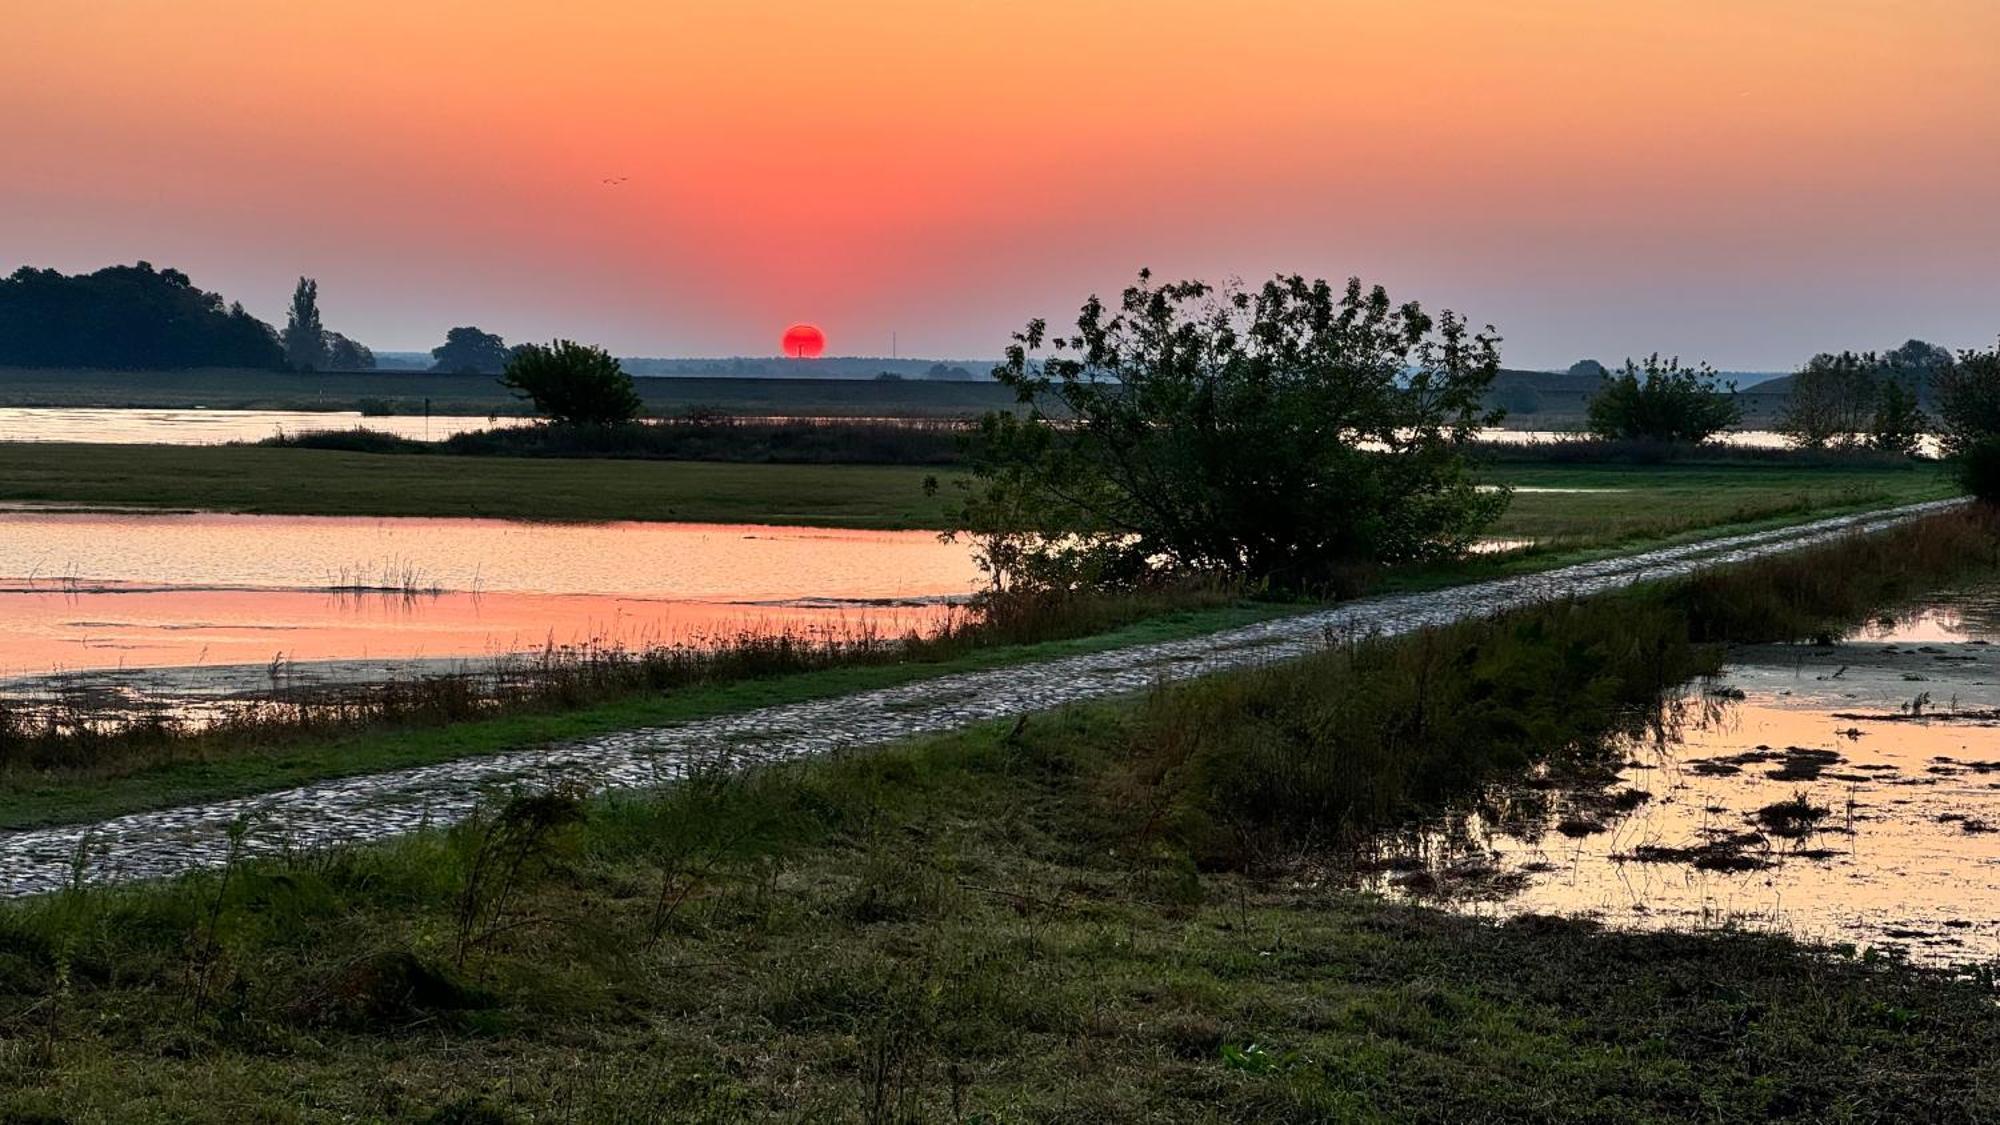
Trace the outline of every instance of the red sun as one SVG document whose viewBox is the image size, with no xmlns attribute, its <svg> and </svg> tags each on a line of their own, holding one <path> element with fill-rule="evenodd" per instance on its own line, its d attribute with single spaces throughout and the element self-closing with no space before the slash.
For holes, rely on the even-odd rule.
<svg viewBox="0 0 2000 1125">
<path fill-rule="evenodd" d="M 814 324 L 798 323 L 787 328 L 782 337 L 783 355 L 792 358 L 817 358 L 825 352 L 826 340 L 824 332 Z"/>
</svg>

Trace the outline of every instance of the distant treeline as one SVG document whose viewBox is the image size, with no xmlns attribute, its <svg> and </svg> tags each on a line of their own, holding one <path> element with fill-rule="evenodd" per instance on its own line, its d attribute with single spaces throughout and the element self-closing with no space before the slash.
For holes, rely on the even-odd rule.
<svg viewBox="0 0 2000 1125">
<path fill-rule="evenodd" d="M 286 360 L 276 331 L 235 304 L 226 304 L 220 295 L 197 288 L 186 273 L 141 262 L 131 266 L 115 266 L 71 277 L 54 270 L 24 267 L 0 282 L 0 365 L 18 367 L 83 367 L 124 370 L 214 367 L 281 369 Z"/>
</svg>

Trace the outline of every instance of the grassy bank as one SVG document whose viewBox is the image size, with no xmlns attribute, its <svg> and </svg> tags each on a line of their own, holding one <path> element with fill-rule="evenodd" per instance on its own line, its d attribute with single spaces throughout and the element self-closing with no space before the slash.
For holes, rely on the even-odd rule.
<svg viewBox="0 0 2000 1125">
<path fill-rule="evenodd" d="M 249 861 L 159 887 L 78 890 L 0 909 L 0 1114 L 70 1120 L 1041 1120 L 1984 1120 L 2000 1112 L 2000 1015 L 1990 984 L 1740 934 L 1637 936 L 1542 918 L 1491 925 L 1340 890 L 1340 841 L 1396 825 L 1532 764 L 1572 774 L 1603 767 L 1608 735 L 1647 716 L 1652 690 L 1713 660 L 1701 637 L 1809 630 L 1820 610 L 1794 602 L 1830 571 L 1850 575 L 1842 605 L 1883 605 L 1908 583 L 1994 559 L 1994 525 L 1961 519 L 1738 572 L 1341 649 L 1309 661 L 867 754 L 697 781 L 660 794 L 584 802 L 559 794 L 526 795 L 461 826 L 363 850 Z"/>
<path fill-rule="evenodd" d="M 0 830 L 99 820 L 119 814 L 276 790 L 318 780 L 396 769 L 799 701 L 837 696 L 944 675 L 1207 633 L 1293 611 L 1291 607 L 1195 597 L 1172 602 L 1143 600 L 1074 608 L 1036 627 L 968 628 L 942 641 L 909 645 L 891 637 L 868 649 L 838 652 L 755 639 L 712 657 L 689 654 L 641 655 L 605 671 L 559 663 L 545 683 L 527 683 L 501 697 L 451 678 L 400 685 L 367 694 L 335 693 L 257 708 L 215 729 L 181 729 L 144 722 L 91 731 L 88 715 L 58 715 L 64 727 L 50 732 L 41 719 L 22 720 L 8 735 L 0 763 Z"/>
<path fill-rule="evenodd" d="M 0 368 L 0 406 L 357 411 L 414 415 L 425 412 L 476 416 L 524 413 L 522 401 L 490 375 L 462 375 L 422 371 L 329 372 L 301 373 L 223 369 L 132 371 Z M 1013 394 L 993 381 L 956 381 L 687 376 L 638 378 L 634 381 L 645 411 L 665 416 L 699 408 L 742 414 L 811 414 L 833 416 L 969 416 L 1013 406 Z"/>
<path fill-rule="evenodd" d="M 0 502 L 119 506 L 301 515 L 464 516 L 536 519 L 734 522 L 890 529 L 935 529 L 943 520 L 944 502 L 922 494 L 926 476 L 950 476 L 950 468 L 385 455 L 284 448 L 0 444 Z M 1507 463 L 1486 468 L 1481 479 L 1518 486 L 1601 491 L 1518 493 L 1491 535 L 1555 540 L 1566 547 L 1627 543 L 1778 517 L 1809 517 L 1951 495 L 1956 487 L 1934 466 L 1877 465 L 1792 467 L 1784 464 L 1613 466 Z"/>
<path fill-rule="evenodd" d="M 0 501 L 204 510 L 269 514 L 474 517 L 589 521 L 644 520 L 898 529 L 932 528 L 938 524 L 941 504 L 923 495 L 924 469 L 892 466 L 760 465 L 377 455 L 278 448 L 0 444 Z"/>
<path fill-rule="evenodd" d="M 560 425 L 506 426 L 466 432 L 436 441 L 421 441 L 363 427 L 278 434 L 255 443 L 262 446 L 380 454 L 732 462 L 763 464 L 953 465 L 961 461 L 961 442 L 968 429 L 963 423 L 945 420 L 741 419 L 712 413 L 609 425 Z"/>
</svg>

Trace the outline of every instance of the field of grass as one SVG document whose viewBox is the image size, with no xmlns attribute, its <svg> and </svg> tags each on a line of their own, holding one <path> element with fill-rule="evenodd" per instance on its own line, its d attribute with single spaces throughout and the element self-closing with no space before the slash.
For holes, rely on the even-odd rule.
<svg viewBox="0 0 2000 1125">
<path fill-rule="evenodd" d="M 1951 974 L 1739 933 L 1633 936 L 1545 918 L 1485 923 L 1344 890 L 1336 831 L 1386 828 L 1475 790 L 1484 774 L 1544 762 L 1584 770 L 1657 683 L 1700 668 L 1696 628 L 1809 628 L 1785 612 L 1839 574 L 1844 612 L 1994 553 L 1993 525 L 1960 518 L 1708 579 L 1354 647 L 1301 663 L 897 747 L 598 801 L 529 793 L 462 825 L 370 848 L 249 860 L 162 886 L 77 890 L 0 907 L 0 1119 L 154 1121 L 403 1119 L 440 1122 L 720 1120 L 1433 1121 L 1981 1121 L 2000 1115 L 2000 1017 L 1990 973 Z M 1240 791 L 1244 768 L 1263 772 L 1263 791 Z"/>
<path fill-rule="evenodd" d="M 379 455 L 264 447 L 121 446 L 85 444 L 0 444 L 0 500 L 279 514 L 479 517 L 592 521 L 625 520 L 777 524 L 885 529 L 937 527 L 943 502 L 923 496 L 924 469 L 887 466 L 746 465 L 710 462 L 647 462 Z"/>
<path fill-rule="evenodd" d="M 416 371 L 301 373 L 222 369 L 137 372 L 0 368 L 0 407 L 124 407 L 349 411 L 373 409 L 402 414 L 421 414 L 428 398 L 432 414 L 523 414 L 521 401 L 489 375 L 461 375 Z M 833 416 L 968 416 L 1012 406 L 1013 394 L 995 382 L 698 376 L 637 378 L 636 385 L 646 413 L 674 415 L 696 408 L 743 414 L 815 414 Z"/>
<path fill-rule="evenodd" d="M 291 448 L 0 444 L 0 502 L 130 506 L 280 514 L 477 516 L 528 519 L 735 522 L 890 529 L 935 528 L 942 523 L 944 502 L 922 494 L 926 476 L 950 477 L 949 467 L 753 464 L 382 455 Z M 1952 495 L 1956 489 L 1942 469 L 1923 465 L 1791 466 L 1782 464 L 1554 465 L 1507 463 L 1486 467 L 1482 479 L 1518 486 L 1598 491 L 1519 493 L 1490 535 L 1534 539 L 1575 547 L 1664 539 L 1690 531 L 1789 517 L 1802 518 Z"/>
<path fill-rule="evenodd" d="M 1897 505 L 1956 495 L 1959 489 L 1944 469 L 1927 465 L 1789 466 L 1782 464 L 1693 464 L 1658 465 L 1512 464 L 1491 466 L 1481 477 L 1520 489 L 1490 534 L 1505 538 L 1531 538 L 1553 547 L 1597 545 L 1672 538 L 1686 532 L 1786 518 L 1819 518 L 1836 512 Z M 1537 492 L 1532 489 L 1573 489 L 1569 492 Z"/>
<path fill-rule="evenodd" d="M 906 488 L 922 506 L 920 469 L 380 456 L 260 447 L 0 446 L 0 500 L 351 514 L 552 515 L 803 522 L 869 527 L 927 525 L 887 501 Z M 427 763 L 558 739 L 872 687 L 924 676 L 1102 646 L 1212 630 L 1288 608 L 1267 605 L 1175 615 L 1080 642 L 999 648 L 948 660 L 841 669 L 584 701 L 586 705 L 437 725 L 401 724 L 319 738 L 231 738 L 173 748 L 159 760 L 83 761 L 53 772 L 44 766 L 0 772 L 0 828 L 71 822 L 142 809 L 280 788 L 317 778 Z M 1495 535 L 1534 535 L 1548 544 L 1534 552 L 1375 577 L 1377 588 L 1408 589 L 1547 567 L 1612 551 L 1747 527 L 1764 526 L 1949 494 L 1950 487 L 1935 469 L 1797 469 L 1775 466 L 1507 466 L 1494 474 L 1522 486 L 1586 491 L 1520 493 Z"/>
</svg>

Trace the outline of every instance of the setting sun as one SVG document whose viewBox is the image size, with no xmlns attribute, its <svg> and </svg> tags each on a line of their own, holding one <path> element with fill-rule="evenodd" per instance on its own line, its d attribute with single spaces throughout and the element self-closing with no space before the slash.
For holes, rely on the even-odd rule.
<svg viewBox="0 0 2000 1125">
<path fill-rule="evenodd" d="M 824 352 L 826 347 L 826 336 L 818 326 L 807 323 L 798 323 L 787 328 L 782 337 L 782 355 L 797 359 L 819 358 Z"/>
</svg>

